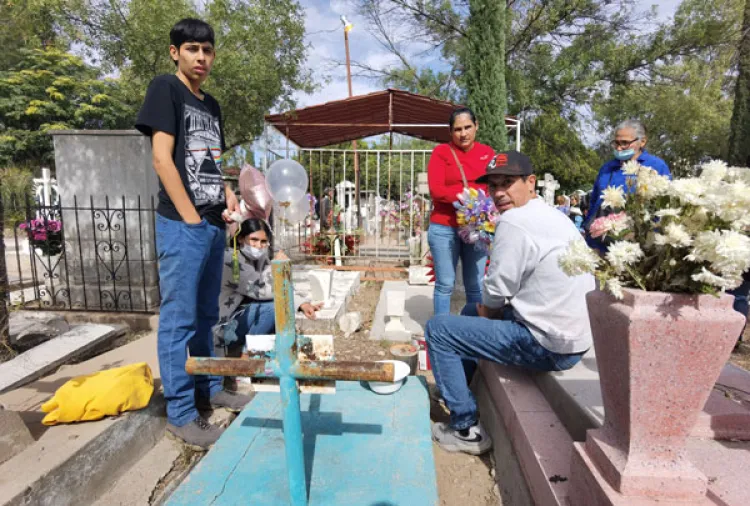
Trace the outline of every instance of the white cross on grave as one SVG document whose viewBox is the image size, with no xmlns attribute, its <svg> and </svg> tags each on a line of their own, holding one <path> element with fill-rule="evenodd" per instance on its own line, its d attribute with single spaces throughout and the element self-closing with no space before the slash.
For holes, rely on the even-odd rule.
<svg viewBox="0 0 750 506">
<path fill-rule="evenodd" d="M 554 206 L 555 191 L 561 186 L 559 184 L 550 173 L 546 173 L 543 180 L 539 180 L 537 183 L 538 187 L 542 188 L 542 194 L 543 198 L 548 205 Z"/>
</svg>

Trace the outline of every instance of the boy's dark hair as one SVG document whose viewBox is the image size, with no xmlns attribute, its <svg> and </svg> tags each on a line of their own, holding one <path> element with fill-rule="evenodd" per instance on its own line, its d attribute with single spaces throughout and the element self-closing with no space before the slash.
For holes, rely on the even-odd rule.
<svg viewBox="0 0 750 506">
<path fill-rule="evenodd" d="M 213 45 L 215 45 L 214 29 L 207 22 L 194 18 L 185 18 L 176 23 L 170 31 L 170 42 L 179 50 L 182 44 L 189 42 L 209 42 Z"/>
</svg>

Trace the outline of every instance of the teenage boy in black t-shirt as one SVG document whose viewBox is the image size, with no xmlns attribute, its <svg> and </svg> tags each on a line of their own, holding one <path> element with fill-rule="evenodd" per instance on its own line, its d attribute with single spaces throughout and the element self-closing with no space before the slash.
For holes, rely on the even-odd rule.
<svg viewBox="0 0 750 506">
<path fill-rule="evenodd" d="M 150 84 L 135 127 L 151 138 L 153 163 L 160 180 L 158 213 L 156 220 L 156 242 L 159 264 L 161 302 L 158 335 L 158 357 L 168 416 L 167 431 L 195 449 L 208 449 L 223 432 L 201 417 L 197 408 L 223 407 L 235 411 L 240 411 L 251 398 L 223 390 L 221 376 L 190 376 L 185 370 L 188 348 L 191 356 L 213 356 L 212 328 L 219 319 L 218 298 L 220 293 L 225 241 L 224 223 L 231 212 L 240 210 L 235 195 L 222 179 L 222 154 L 225 149 L 221 111 L 216 100 L 199 88 L 210 73 L 214 60 L 214 32 L 210 25 L 198 19 L 182 19 L 170 31 L 170 54 L 177 67 L 177 74 L 157 76 Z"/>
</svg>

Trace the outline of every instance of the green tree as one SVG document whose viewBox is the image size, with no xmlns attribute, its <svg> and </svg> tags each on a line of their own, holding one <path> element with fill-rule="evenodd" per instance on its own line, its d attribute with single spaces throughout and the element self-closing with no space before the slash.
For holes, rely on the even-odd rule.
<svg viewBox="0 0 750 506">
<path fill-rule="evenodd" d="M 14 165 L 32 167 L 53 164 L 52 140 L 47 131 L 55 129 L 114 129 L 128 127 L 132 124 L 133 107 L 122 95 L 116 80 L 100 78 L 98 70 L 87 65 L 78 57 L 52 47 L 45 49 L 21 49 L 22 59 L 11 70 L 0 73 L 0 166 Z"/>
<path fill-rule="evenodd" d="M 505 4 L 496 0 L 470 0 L 465 43 L 461 55 L 464 71 L 464 83 L 467 94 L 467 103 L 481 119 L 481 127 L 478 132 L 478 140 L 491 146 L 498 151 L 507 149 L 507 132 L 505 122 L 507 105 L 505 75 Z"/>
<path fill-rule="evenodd" d="M 273 108 L 291 108 L 295 91 L 311 91 L 313 87 L 312 75 L 304 67 L 306 53 L 303 11 L 296 0 L 209 0 L 201 3 L 196 0 L 131 0 L 124 2 L 117 0 L 83 0 L 76 15 L 70 14 L 86 37 L 85 41 L 92 57 L 99 56 L 110 71 L 120 73 L 128 95 L 137 103 L 142 99 L 148 82 L 158 73 L 174 73 L 175 69 L 169 55 L 169 31 L 178 20 L 187 16 L 198 16 L 209 22 L 215 30 L 217 49 L 215 66 L 205 87 L 223 106 L 225 133 L 229 147 L 249 142 L 261 133 L 264 113 Z"/>
<path fill-rule="evenodd" d="M 536 117 L 527 124 L 522 147 L 523 152 L 531 158 L 537 177 L 542 177 L 546 173 L 552 174 L 559 183 L 562 191 L 568 193 L 578 189 L 590 190 L 600 165 L 600 159 L 596 152 L 584 145 L 569 121 L 556 110 L 549 110 Z"/>
<path fill-rule="evenodd" d="M 634 72 L 611 84 L 607 90 L 594 96 L 594 110 L 603 128 L 610 129 L 625 118 L 637 118 L 645 123 L 649 131 L 649 150 L 665 159 L 677 176 L 688 174 L 694 165 L 705 157 L 722 158 L 727 157 L 734 84 L 732 69 L 741 29 L 743 0 L 685 0 L 677 10 L 673 24 L 662 31 L 662 46 L 690 48 L 682 53 L 662 58 L 645 73 Z"/>
<path fill-rule="evenodd" d="M 739 46 L 739 73 L 735 89 L 734 108 L 731 123 L 731 130 L 728 159 L 732 165 L 750 167 L 750 0 L 745 0 L 741 42 Z"/>
</svg>

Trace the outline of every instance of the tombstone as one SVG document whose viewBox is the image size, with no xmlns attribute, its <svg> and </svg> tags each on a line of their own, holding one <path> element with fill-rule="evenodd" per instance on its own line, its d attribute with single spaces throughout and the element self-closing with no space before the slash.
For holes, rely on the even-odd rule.
<svg viewBox="0 0 750 506">
<path fill-rule="evenodd" d="M 402 341 L 407 341 L 411 339 L 411 333 L 407 330 L 402 321 L 405 311 L 405 306 L 406 292 L 399 290 L 391 290 L 386 295 L 386 315 L 389 319 L 384 328 L 384 334 L 387 340 Z"/>
<path fill-rule="evenodd" d="M 555 191 L 560 187 L 559 183 L 557 182 L 551 174 L 546 173 L 543 180 L 539 180 L 537 183 L 538 187 L 542 188 L 542 194 L 543 198 L 548 205 L 554 206 Z"/>
<path fill-rule="evenodd" d="M 323 303 L 325 308 L 330 308 L 333 302 L 331 296 L 334 270 L 330 269 L 318 269 L 309 271 L 308 276 L 310 287 L 310 297 L 313 303 Z"/>
<path fill-rule="evenodd" d="M 64 263 L 67 267 L 67 279 L 60 279 L 55 292 L 70 285 L 67 302 L 73 307 L 114 311 L 135 309 L 142 310 L 158 307 L 159 301 L 157 259 L 155 249 L 154 211 L 151 206 L 157 202 L 158 178 L 152 166 L 152 156 L 149 140 L 137 131 L 71 131 L 52 131 L 56 169 L 65 238 L 65 256 Z"/>
</svg>

